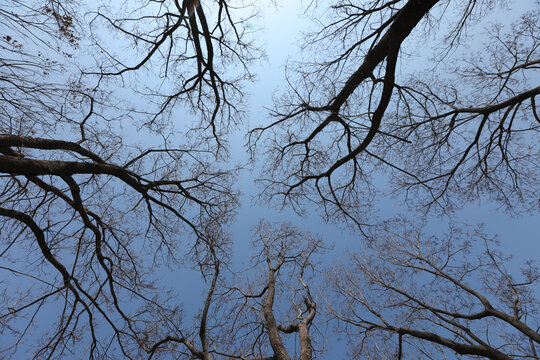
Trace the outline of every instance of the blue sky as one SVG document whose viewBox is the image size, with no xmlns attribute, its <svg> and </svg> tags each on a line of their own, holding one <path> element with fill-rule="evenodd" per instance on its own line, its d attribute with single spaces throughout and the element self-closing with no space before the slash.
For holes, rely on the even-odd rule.
<svg viewBox="0 0 540 360">
<path fill-rule="evenodd" d="M 269 121 L 268 108 L 272 107 L 272 97 L 286 90 L 284 79 L 284 67 L 288 60 L 296 60 L 301 54 L 299 47 L 302 42 L 302 31 L 311 26 L 303 16 L 303 9 L 308 1 L 286 1 L 273 5 L 259 4 L 263 9 L 261 17 L 251 24 L 254 29 L 261 28 L 256 34 L 259 42 L 263 44 L 268 58 L 252 68 L 257 77 L 255 83 L 247 86 L 249 103 L 247 120 L 231 136 L 231 163 L 246 165 L 245 169 L 241 171 L 236 187 L 242 192 L 241 205 L 236 219 L 230 227 L 233 243 L 233 269 L 248 269 L 252 250 L 249 246 L 251 239 L 251 229 L 260 219 L 291 222 L 300 228 L 319 235 L 333 248 L 323 255 L 319 283 L 314 285 L 320 292 L 324 273 L 324 266 L 346 258 L 346 250 L 362 251 L 363 244 L 359 239 L 359 234 L 354 231 L 332 223 L 328 224 L 321 220 L 320 210 L 312 206 L 306 207 L 305 216 L 301 217 L 288 208 L 278 209 L 256 201 L 260 189 L 253 181 L 260 169 L 260 163 L 256 163 L 252 166 L 247 166 L 248 156 L 244 146 L 246 142 L 245 133 L 250 128 Z M 446 230 L 448 222 L 462 222 L 470 224 L 484 223 L 487 232 L 500 235 L 501 249 L 515 255 L 513 265 L 517 271 L 524 261 L 531 258 L 538 260 L 540 252 L 540 240 L 539 233 L 540 215 L 536 212 L 516 217 L 496 209 L 497 205 L 486 200 L 471 204 L 449 217 L 438 218 L 430 216 L 429 229 L 434 232 Z M 186 269 L 179 269 L 172 271 L 162 269 L 160 281 L 178 288 L 183 298 L 185 311 L 188 316 L 195 316 L 201 307 L 201 300 L 207 285 L 202 283 L 200 275 L 196 270 Z M 383 219 L 409 211 L 397 200 L 385 198 L 378 202 L 376 208 L 378 217 Z M 342 343 L 331 335 L 328 339 L 327 350 L 323 358 L 347 358 Z M 515 2 L 523 6 L 533 6 L 537 1 L 530 0 Z M 473 47 L 482 42 L 482 34 L 474 34 L 477 39 L 471 43 Z M 45 328 L 49 318 L 45 316 L 40 320 Z M 413 67 L 422 68 L 422 61 L 415 61 Z M 136 138 L 137 132 L 132 129 L 127 133 Z M 504 21 L 504 15 L 495 16 Z M 402 68 L 406 68 L 408 64 L 401 64 Z M 256 161 L 265 162 L 262 157 Z M 321 325 L 321 329 L 325 329 L 325 325 Z"/>
<path fill-rule="evenodd" d="M 257 68 L 257 81 L 249 90 L 251 101 L 247 128 L 269 121 L 265 107 L 272 107 L 271 96 L 284 90 L 284 66 L 288 60 L 295 60 L 300 54 L 299 47 L 302 42 L 302 32 L 310 25 L 305 19 L 301 2 L 281 2 L 277 8 L 270 7 L 263 12 L 264 16 L 258 24 L 264 28 L 260 35 L 266 45 L 268 60 Z M 483 224 L 488 234 L 498 234 L 500 241 L 500 249 L 507 254 L 513 254 L 514 258 L 511 262 L 512 270 L 518 273 L 524 262 L 530 259 L 539 259 L 540 249 L 540 215 L 535 211 L 517 216 L 501 211 L 495 203 L 483 198 L 481 202 L 470 204 L 450 216 L 442 217 L 430 216 L 428 229 L 436 234 L 445 232 L 449 222 L 460 222 L 471 225 Z M 291 221 L 298 226 L 318 234 L 334 246 L 323 259 L 329 263 L 345 258 L 347 250 L 361 252 L 363 245 L 357 233 L 332 224 L 327 224 L 320 220 L 318 209 L 308 207 L 306 217 L 299 217 L 289 208 L 278 210 L 252 203 L 251 198 L 259 193 L 252 180 L 254 173 L 246 169 L 241 177 L 240 186 L 244 194 L 237 221 L 232 227 L 235 243 L 235 259 L 244 264 L 249 257 L 249 249 L 246 245 L 249 241 L 249 227 L 261 218 L 279 221 Z M 497 12 L 481 22 L 483 27 L 493 22 L 513 18 L 525 8 L 534 8 L 534 1 L 516 2 L 512 11 Z M 384 199 L 377 206 L 380 218 L 388 218 L 395 214 L 408 212 L 398 200 Z M 342 342 L 331 336 L 328 343 L 328 351 L 324 357 L 347 358 Z M 485 41 L 485 33 L 476 31 L 468 35 L 468 49 L 473 51 Z M 240 139 L 243 132 L 239 132 L 232 144 L 233 158 L 243 159 L 246 155 Z M 400 64 L 403 70 L 423 70 L 422 59 Z M 420 59 L 431 55 L 424 53 L 415 55 Z"/>
</svg>

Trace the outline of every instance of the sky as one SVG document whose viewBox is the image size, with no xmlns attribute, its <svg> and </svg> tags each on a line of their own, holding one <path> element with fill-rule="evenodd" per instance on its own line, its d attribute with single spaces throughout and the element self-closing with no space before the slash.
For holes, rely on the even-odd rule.
<svg viewBox="0 0 540 360">
<path fill-rule="evenodd" d="M 300 55 L 299 46 L 302 40 L 302 31 L 306 29 L 307 22 L 303 17 L 303 9 L 307 1 L 279 1 L 277 6 L 268 5 L 262 13 L 262 17 L 252 26 L 263 28 L 257 34 L 259 42 L 264 44 L 268 58 L 254 67 L 253 72 L 258 75 L 255 83 L 245 88 L 249 94 L 249 111 L 246 122 L 231 136 L 231 148 L 232 162 L 246 163 L 248 159 L 245 147 L 246 140 L 245 135 L 246 129 L 269 120 L 268 110 L 272 105 L 272 96 L 284 90 L 284 66 L 288 60 L 295 59 Z M 334 224 L 328 224 L 322 221 L 318 210 L 309 209 L 302 218 L 289 208 L 277 209 L 255 202 L 259 189 L 253 182 L 253 177 L 257 175 L 258 165 L 242 170 L 237 186 L 242 193 L 241 204 L 236 220 L 230 227 L 234 243 L 233 250 L 233 268 L 243 269 L 249 267 L 251 229 L 261 219 L 273 221 L 287 221 L 320 236 L 334 247 L 325 255 L 328 262 L 346 257 L 346 250 L 360 251 L 363 245 L 357 233 Z M 538 213 L 516 217 L 497 210 L 496 205 L 486 201 L 468 206 L 454 214 L 452 218 L 432 218 L 429 223 L 431 232 L 445 231 L 447 222 L 461 221 L 468 223 L 484 223 L 488 232 L 500 234 L 502 250 L 515 255 L 513 265 L 517 270 L 523 262 L 532 257 L 538 259 L 540 252 L 539 229 L 540 217 Z M 165 274 L 162 280 L 188 290 L 184 294 L 186 315 L 195 315 L 200 307 L 200 296 L 204 295 L 205 285 L 196 271 L 180 269 L 176 272 Z M 377 206 L 380 216 L 389 216 L 406 211 L 396 200 L 384 199 Z M 329 338 L 327 357 L 346 359 L 345 350 L 342 343 L 335 339 Z M 519 2 L 521 6 L 533 6 L 536 2 L 532 0 Z M 421 63 L 416 62 L 414 66 L 421 67 Z"/>
<path fill-rule="evenodd" d="M 271 96 L 283 91 L 284 67 L 288 60 L 294 59 L 300 55 L 299 48 L 302 42 L 302 32 L 312 25 L 308 23 L 303 9 L 306 2 L 290 1 L 279 3 L 278 8 L 268 7 L 263 13 L 263 17 L 258 25 L 262 26 L 261 39 L 265 42 L 268 59 L 257 67 L 257 81 L 248 91 L 251 97 L 247 128 L 269 121 L 267 108 L 272 106 Z M 511 269 L 518 274 L 525 261 L 532 259 L 540 260 L 540 214 L 536 212 L 514 216 L 499 209 L 497 205 L 485 199 L 477 203 L 467 205 L 450 217 L 429 217 L 428 230 L 435 234 L 443 234 L 447 229 L 449 223 L 462 223 L 474 226 L 483 224 L 486 231 L 491 235 L 498 234 L 500 241 L 500 249 L 508 255 L 512 254 Z M 300 217 L 288 208 L 278 210 L 257 204 L 253 204 L 252 198 L 259 194 L 256 185 L 252 183 L 253 173 L 247 170 L 241 177 L 240 188 L 244 194 L 237 221 L 232 227 L 235 243 L 235 260 L 249 259 L 249 228 L 261 218 L 276 221 L 290 221 L 303 229 L 319 234 L 333 245 L 333 249 L 327 253 L 326 258 L 329 263 L 338 259 L 346 260 L 349 252 L 362 251 L 363 244 L 357 233 L 336 225 L 322 222 L 317 209 L 308 209 L 306 217 Z M 481 22 L 487 25 L 495 21 L 505 22 L 505 19 L 512 19 L 525 8 L 533 8 L 536 1 L 529 0 L 516 2 L 510 12 L 497 12 Z M 385 217 L 407 212 L 400 202 L 390 199 L 384 199 L 376 206 L 380 216 Z M 332 337 L 328 343 L 328 357 L 347 359 L 345 344 Z M 232 157 L 241 159 L 246 156 L 240 132 L 236 141 L 232 142 Z M 471 51 L 479 48 L 484 40 L 482 32 L 469 33 Z M 401 64 L 402 68 L 423 70 L 422 60 L 418 61 L 412 61 Z"/>
<path fill-rule="evenodd" d="M 263 13 L 263 18 L 256 24 L 264 29 L 260 33 L 260 39 L 265 45 L 268 59 L 256 67 L 257 81 L 247 89 L 250 97 L 250 111 L 247 121 L 247 125 L 234 135 L 231 142 L 233 159 L 244 159 L 247 155 L 244 147 L 245 141 L 242 137 L 247 128 L 269 121 L 268 108 L 272 108 L 272 96 L 283 91 L 284 67 L 288 60 L 294 59 L 301 55 L 299 48 L 302 42 L 302 32 L 313 25 L 309 23 L 304 11 L 306 1 L 280 2 L 277 7 L 269 6 Z M 540 216 L 537 212 L 516 217 L 498 210 L 496 205 L 485 199 L 478 203 L 469 205 L 455 215 L 456 220 L 478 224 L 484 223 L 489 231 L 500 235 L 503 247 L 516 254 L 517 263 L 531 256 L 531 248 L 540 251 L 540 238 L 538 234 Z M 254 173 L 248 170 L 241 175 L 240 187 L 244 195 L 237 223 L 233 227 L 236 235 L 248 230 L 245 224 L 254 224 L 258 218 L 289 219 L 294 218 L 293 222 L 329 237 L 340 238 L 336 246 L 336 252 L 342 252 L 345 247 L 356 247 L 356 236 L 333 225 L 321 222 L 316 209 L 309 211 L 306 218 L 299 217 L 288 209 L 280 211 L 263 206 L 253 205 L 251 199 L 259 193 L 257 187 L 252 181 Z M 535 7 L 535 0 L 516 2 L 510 12 L 497 12 L 482 22 L 486 25 L 495 21 L 512 19 L 524 9 Z M 380 213 L 395 213 L 403 211 L 399 202 L 386 198 L 379 206 Z M 474 39 L 471 43 L 470 48 L 480 47 L 484 39 L 481 33 L 473 33 L 468 36 Z M 422 68 L 422 61 L 411 61 L 402 67 Z M 435 219 L 435 223 L 439 223 L 445 219 Z"/>
<path fill-rule="evenodd" d="M 251 95 L 249 126 L 268 121 L 266 107 L 272 107 L 271 95 L 283 90 L 284 66 L 288 60 L 293 59 L 300 54 L 299 50 L 302 40 L 302 33 L 308 25 L 303 12 L 303 7 L 300 1 L 280 2 L 277 9 L 269 7 L 265 12 L 260 24 L 264 29 L 261 35 L 266 45 L 268 60 L 259 67 L 257 81 L 249 91 Z M 484 199 L 480 202 L 468 205 L 449 218 L 430 218 L 428 229 L 435 234 L 446 232 L 449 222 L 460 222 L 471 225 L 482 224 L 490 235 L 498 234 L 500 241 L 500 249 L 508 255 L 513 255 L 513 259 L 510 263 L 513 271 L 518 273 L 525 261 L 532 259 L 540 260 L 540 214 L 536 212 L 515 217 L 498 209 L 497 205 Z M 235 258 L 248 258 L 245 245 L 249 240 L 248 224 L 255 224 L 259 218 L 291 221 L 302 228 L 319 234 L 326 240 L 330 241 L 334 247 L 326 256 L 329 262 L 339 259 L 346 259 L 348 251 L 361 251 L 363 244 L 359 239 L 358 234 L 334 225 L 322 222 L 316 211 L 308 211 L 308 216 L 301 218 L 286 208 L 280 212 L 266 207 L 252 206 L 249 197 L 257 195 L 257 188 L 251 183 L 252 173 L 245 173 L 241 181 L 241 189 L 245 192 L 237 221 L 233 226 L 234 237 L 237 242 Z M 483 20 L 484 24 L 512 19 L 525 8 L 533 8 L 536 1 L 520 1 L 513 3 L 514 7 L 511 11 L 497 12 L 489 18 Z M 386 198 L 377 207 L 382 216 L 406 212 L 401 203 Z M 328 346 L 327 357 L 347 359 L 343 342 L 331 337 Z M 471 51 L 479 48 L 484 40 L 482 33 L 475 32 L 469 34 Z M 239 142 L 233 143 L 233 157 L 237 156 L 241 158 L 245 153 Z M 410 61 L 401 67 L 422 69 L 422 61 Z"/>
</svg>

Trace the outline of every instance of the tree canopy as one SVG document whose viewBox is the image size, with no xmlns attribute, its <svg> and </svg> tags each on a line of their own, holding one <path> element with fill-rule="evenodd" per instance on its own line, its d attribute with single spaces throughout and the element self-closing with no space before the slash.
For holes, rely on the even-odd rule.
<svg viewBox="0 0 540 360">
<path fill-rule="evenodd" d="M 303 5 L 306 31 L 300 39 L 301 56 L 289 59 L 282 76 L 286 89 L 276 95 L 268 116 L 252 118 L 249 89 L 265 56 L 263 32 L 252 24 L 279 2 L 256 3 L 228 0 L 72 1 L 29 2 L 6 0 L 0 10 L 0 219 L 0 358 L 177 359 L 309 359 L 336 357 L 376 359 L 449 358 L 540 359 L 539 269 L 533 260 L 516 269 L 501 242 L 487 227 L 455 221 L 455 214 L 472 203 L 493 204 L 511 216 L 538 215 L 540 200 L 539 110 L 536 103 L 540 90 L 540 4 L 536 2 L 481 0 L 318 0 Z M 238 180 L 249 173 L 249 182 L 259 184 L 256 207 L 276 206 L 285 212 L 319 212 L 325 221 L 341 225 L 356 238 L 351 251 L 336 257 L 331 240 L 292 222 L 281 223 L 264 220 L 252 225 L 235 216 L 243 205 Z M 240 270 L 231 250 L 240 243 L 230 226 L 251 227 L 248 268 Z M 242 132 L 250 163 L 242 164 L 229 145 Z M 379 202 L 392 198 L 405 215 L 376 215 Z M 203 295 L 172 280 L 187 276 L 200 277 Z M 430 219 L 442 219 L 448 226 L 430 227 Z M 338 354 L 332 343 L 348 346 Z"/>
</svg>

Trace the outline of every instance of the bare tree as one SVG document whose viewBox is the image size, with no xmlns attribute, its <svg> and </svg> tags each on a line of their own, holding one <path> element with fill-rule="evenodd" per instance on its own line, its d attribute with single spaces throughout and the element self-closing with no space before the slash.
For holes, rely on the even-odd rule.
<svg viewBox="0 0 540 360">
<path fill-rule="evenodd" d="M 77 355 L 89 358 L 136 358 L 156 351 L 149 343 L 169 336 L 183 339 L 183 330 L 182 303 L 175 294 L 180 290 L 159 279 L 161 274 L 192 265 L 211 278 L 217 276 L 220 262 L 226 262 L 227 237 L 222 229 L 233 217 L 238 200 L 233 185 L 236 168 L 222 168 L 227 159 L 225 136 L 230 124 L 240 121 L 241 80 L 250 78 L 246 65 L 260 53 L 249 44 L 225 1 L 201 4 L 190 1 L 172 2 L 168 8 L 163 2 L 128 2 L 93 9 L 71 1 L 51 1 L 35 6 L 12 0 L 0 12 L 3 36 L 0 72 L 0 187 L 2 303 L 0 318 L 3 357 L 18 356 L 32 346 L 31 358 L 62 358 Z M 126 38 L 136 44 L 135 50 L 121 52 L 122 56 L 140 58 L 134 66 L 115 52 L 114 42 L 98 42 L 105 33 L 124 36 L 122 47 L 134 49 Z M 173 112 L 193 113 L 191 120 L 181 123 L 170 117 Z M 43 321 L 51 321 L 48 331 L 43 331 Z M 163 100 L 156 108 L 152 103 L 155 98 Z M 203 354 L 208 351 L 201 336 Z M 121 91 L 130 91 L 131 100 Z"/>
<path fill-rule="evenodd" d="M 187 129 L 198 136 L 218 154 L 227 150 L 225 137 L 231 124 L 241 123 L 243 108 L 243 84 L 252 78 L 249 66 L 256 59 L 261 58 L 262 52 L 249 40 L 248 23 L 252 16 L 249 10 L 243 11 L 243 15 L 234 16 L 240 5 L 230 6 L 228 1 L 222 0 L 203 2 L 193 0 L 157 1 L 135 3 L 127 1 L 122 4 L 120 10 L 104 6 L 88 14 L 92 42 L 101 49 L 105 30 L 116 32 L 121 39 L 117 42 L 120 49 L 104 49 L 105 56 L 96 61 L 95 70 L 86 70 L 86 74 L 99 76 L 101 81 L 128 81 L 134 77 L 143 81 L 129 82 L 130 89 L 144 95 L 145 103 L 140 111 L 147 115 L 145 125 L 152 129 L 158 129 L 177 119 L 181 110 L 191 112 L 198 121 L 190 120 Z"/>
<path fill-rule="evenodd" d="M 447 212 L 464 203 L 486 196 L 517 212 L 538 208 L 538 142 L 536 138 L 540 123 L 535 99 L 540 92 L 538 85 L 538 5 L 515 19 L 513 26 L 492 25 L 484 49 L 475 52 L 470 33 L 480 31 L 484 17 L 510 3 L 519 8 L 522 2 L 419 0 L 402 1 L 375 0 L 362 2 L 346 1 L 330 2 L 332 11 L 327 18 L 319 16 L 317 5 L 314 10 L 319 29 L 304 40 L 309 62 L 292 62 L 288 75 L 290 91 L 276 100 L 272 122 L 252 129 L 249 140 L 252 150 L 264 149 L 268 157 L 262 180 L 266 197 L 296 206 L 307 202 L 319 203 L 330 220 L 342 216 L 358 225 L 373 223 L 368 206 L 378 194 L 391 191 L 408 202 Z M 374 174 L 389 174 L 393 180 L 391 190 L 374 182 Z"/>
<path fill-rule="evenodd" d="M 482 23 L 483 17 L 513 2 L 477 1 L 402 1 L 374 0 L 361 2 L 345 1 L 329 2 L 332 11 L 325 18 L 317 2 L 313 9 L 318 29 L 304 39 L 308 62 L 293 62 L 288 69 L 289 92 L 276 99 L 272 121 L 255 128 L 248 134 L 253 156 L 264 150 L 267 160 L 262 174 L 263 194 L 269 200 L 301 210 L 306 203 L 318 204 L 328 220 L 346 220 L 358 227 L 373 250 L 360 255 L 353 268 L 340 268 L 335 278 L 344 273 L 348 276 L 336 284 L 344 306 L 338 309 L 331 296 L 328 300 L 334 314 L 348 324 L 351 331 L 350 342 L 359 348 L 354 355 L 386 359 L 396 355 L 402 339 L 418 349 L 414 356 L 440 356 L 458 353 L 491 358 L 536 357 L 538 330 L 537 309 L 521 310 L 520 305 L 536 307 L 536 301 L 527 286 L 537 279 L 532 267 L 521 286 L 504 270 L 502 258 L 489 247 L 480 263 L 453 261 L 464 249 L 446 239 L 440 245 L 409 235 L 370 236 L 371 226 L 377 224 L 371 204 L 389 192 L 424 212 L 436 211 L 447 214 L 466 203 L 486 197 L 515 212 L 538 210 L 539 151 L 537 137 L 540 121 L 535 100 L 540 92 L 538 72 L 538 4 L 533 5 L 507 26 Z M 501 290 L 478 286 L 481 275 L 503 279 Z M 485 45 L 480 46 L 470 34 L 487 25 Z M 466 277 L 471 273 L 480 276 L 472 280 Z"/>
<path fill-rule="evenodd" d="M 206 266 L 211 268 L 212 277 L 198 323 L 193 327 L 194 331 L 177 336 L 169 335 L 157 341 L 151 337 L 146 345 L 152 359 L 155 353 L 166 354 L 185 354 L 188 358 L 207 359 L 294 359 L 308 360 L 314 358 L 312 326 L 317 312 L 317 305 L 308 284 L 313 277 L 316 267 L 316 257 L 323 249 L 321 239 L 300 231 L 290 224 L 274 224 L 261 221 L 253 232 L 252 245 L 257 251 L 247 272 L 230 272 L 213 254 L 208 253 Z M 290 337 L 291 335 L 298 336 L 298 343 Z M 261 270 L 255 275 L 253 269 Z"/>
<path fill-rule="evenodd" d="M 312 342 L 317 333 L 312 326 L 318 311 L 314 296 L 310 289 L 309 282 L 313 278 L 317 265 L 317 257 L 324 249 L 322 239 L 301 231 L 290 224 L 274 224 L 261 221 L 255 230 L 252 244 L 256 251 L 249 271 L 244 281 L 237 275 L 233 285 L 227 285 L 221 296 L 227 306 L 223 306 L 224 311 L 220 316 L 225 332 L 221 335 L 232 340 L 227 350 L 219 354 L 226 357 L 244 359 L 295 359 L 306 360 L 314 358 L 315 350 Z"/>
<path fill-rule="evenodd" d="M 487 236 L 481 228 L 469 231 L 456 224 L 443 236 L 432 236 L 419 225 L 403 219 L 387 222 L 384 228 L 373 235 L 371 246 L 363 252 L 351 254 L 350 264 L 338 266 L 329 273 L 337 298 L 329 297 L 328 304 L 332 314 L 342 322 L 350 335 L 349 340 L 354 357 L 389 359 L 430 358 L 456 358 L 457 354 L 474 358 L 505 359 L 537 359 L 540 347 L 538 287 L 539 269 L 531 262 L 524 264 L 519 277 L 513 276 L 508 267 L 510 257 L 497 250 L 497 240 Z"/>
<path fill-rule="evenodd" d="M 158 0 L 97 3 L 57 0 L 35 3 L 7 0 L 0 10 L 0 273 L 0 336 L 0 357 L 61 358 L 301 359 L 312 359 L 323 352 L 324 336 L 317 331 L 323 315 L 314 289 L 317 253 L 325 248 L 323 240 L 288 225 L 259 224 L 255 234 L 252 268 L 238 275 L 230 263 L 231 236 L 226 231 L 239 204 L 235 181 L 239 169 L 228 164 L 227 135 L 244 118 L 244 84 L 253 78 L 249 66 L 263 54 L 251 41 L 249 12 L 231 1 Z M 341 302 L 329 304 L 340 332 L 344 324 L 359 354 L 382 357 L 409 352 L 428 355 L 460 353 L 494 358 L 537 357 L 537 305 L 532 288 L 538 273 L 532 265 L 525 271 L 525 281 L 514 281 L 504 266 L 505 258 L 490 247 L 484 235 L 486 249 L 479 261 L 454 261 L 455 257 L 469 250 L 469 243 L 425 240 L 418 231 L 400 236 L 391 222 L 381 234 L 372 235 L 363 224 L 373 224 L 370 203 L 388 189 L 372 181 L 376 170 L 389 171 L 395 192 L 411 204 L 446 211 L 486 194 L 512 210 L 536 209 L 538 197 L 538 141 L 531 141 L 540 124 L 535 101 L 538 94 L 538 7 L 523 15 L 509 28 L 493 25 L 484 51 L 462 55 L 459 48 L 467 43 L 467 30 L 501 3 L 493 0 L 372 0 L 358 3 L 340 0 L 331 6 L 335 14 L 305 41 L 306 50 L 328 49 L 309 63 L 294 63 L 289 74 L 290 93 L 277 100 L 273 121 L 248 133 L 254 156 L 262 141 L 266 143 L 265 194 L 295 205 L 306 200 L 320 204 L 329 219 L 346 219 L 360 226 L 372 249 L 353 258 L 353 267 L 340 270 L 347 278 L 334 278 Z M 184 316 L 182 287 L 165 279 L 187 268 L 198 270 L 206 289 L 194 322 Z M 418 42 L 435 44 L 439 54 L 426 72 L 405 74 L 399 71 Z M 388 343 L 387 354 L 373 345 Z M 486 279 L 500 277 L 499 288 Z M 323 6 L 313 1 L 315 13 Z"/>
</svg>

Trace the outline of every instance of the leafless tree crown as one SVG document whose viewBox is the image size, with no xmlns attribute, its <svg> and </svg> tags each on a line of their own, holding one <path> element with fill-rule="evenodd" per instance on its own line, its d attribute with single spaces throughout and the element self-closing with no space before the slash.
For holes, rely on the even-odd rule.
<svg viewBox="0 0 540 360">
<path fill-rule="evenodd" d="M 494 14 L 522 5 L 519 1 L 471 0 L 382 0 L 310 2 L 305 13 L 316 25 L 303 39 L 304 61 L 292 59 L 285 70 L 289 91 L 277 96 L 269 118 L 246 133 L 254 168 L 261 168 L 262 198 L 297 211 L 320 209 L 327 220 L 350 224 L 358 240 L 348 258 L 325 258 L 334 239 L 323 239 L 291 224 L 261 221 L 249 235 L 253 257 L 248 269 L 238 270 L 231 253 L 237 237 L 229 232 L 239 206 L 238 176 L 243 169 L 230 163 L 229 138 L 247 116 L 246 84 L 254 79 L 253 64 L 265 55 L 257 43 L 254 4 L 242 0 L 98 1 L 49 0 L 44 2 L 5 0 L 0 8 L 0 305 L 0 358 L 177 359 L 307 360 L 331 357 L 332 340 L 348 344 L 350 358 L 390 359 L 433 358 L 539 359 L 538 268 L 530 261 L 517 277 L 507 256 L 488 232 L 452 223 L 447 233 L 430 235 L 419 217 L 451 213 L 470 202 L 492 200 L 513 214 L 538 212 L 540 194 L 539 117 L 538 113 L 540 6 L 532 3 L 511 22 L 484 21 Z M 408 207 L 410 217 L 379 222 L 374 214 L 378 201 L 392 195 Z M 185 272 L 201 276 L 200 290 L 185 286 Z"/>
</svg>

